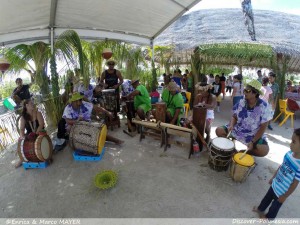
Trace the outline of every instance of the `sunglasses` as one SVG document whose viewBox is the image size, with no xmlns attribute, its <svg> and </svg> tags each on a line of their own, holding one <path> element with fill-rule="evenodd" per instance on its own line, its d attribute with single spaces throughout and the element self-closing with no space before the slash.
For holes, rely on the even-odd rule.
<svg viewBox="0 0 300 225">
<path fill-rule="evenodd" d="M 249 93 L 251 92 L 255 94 L 258 92 L 251 90 L 253 89 L 244 89 L 244 93 Z"/>
<path fill-rule="evenodd" d="M 107 65 L 115 66 L 114 65 L 116 64 L 112 63 L 108 63 Z"/>
</svg>

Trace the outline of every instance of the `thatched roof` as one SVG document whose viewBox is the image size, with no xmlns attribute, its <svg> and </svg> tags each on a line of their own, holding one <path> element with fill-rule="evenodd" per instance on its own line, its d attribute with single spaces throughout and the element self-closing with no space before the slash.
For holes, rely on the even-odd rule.
<svg viewBox="0 0 300 225">
<path fill-rule="evenodd" d="M 254 10 L 254 14 L 256 37 L 257 41 L 253 42 L 250 37 L 244 24 L 244 19 L 242 9 L 217 9 L 213 10 L 199 10 L 183 16 L 174 23 L 155 39 L 155 45 L 167 45 L 174 44 L 176 52 L 181 52 L 181 60 L 185 60 L 186 51 L 188 54 L 196 47 L 203 44 L 220 43 L 253 43 L 269 45 L 273 48 L 274 53 L 282 53 L 291 57 L 289 64 L 289 71 L 300 72 L 300 16 L 278 12 L 262 10 Z"/>
</svg>

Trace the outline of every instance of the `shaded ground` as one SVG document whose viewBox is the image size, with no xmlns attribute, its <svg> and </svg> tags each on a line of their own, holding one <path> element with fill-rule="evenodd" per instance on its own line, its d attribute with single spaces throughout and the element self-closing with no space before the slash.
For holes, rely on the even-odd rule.
<svg viewBox="0 0 300 225">
<path fill-rule="evenodd" d="M 208 156 L 207 152 L 202 152 L 198 158 L 188 159 L 188 150 L 173 145 L 164 155 L 159 142 L 148 136 L 141 143 L 138 136 L 132 138 L 123 133 L 124 121 L 122 121 L 122 127 L 110 133 L 119 138 L 125 140 L 125 144 L 119 147 L 111 143 L 106 143 L 106 152 L 101 162 L 78 162 L 73 160 L 71 151 L 68 147 L 54 156 L 54 163 L 45 169 L 34 169 L 26 171 L 22 168 L 14 169 L 13 164 L 17 158 L 13 147 L 1 153 L 0 160 L 1 167 L 0 176 L 0 200 L 1 204 L 0 217 L 71 217 L 118 218 L 122 217 L 165 218 L 189 218 L 193 217 L 204 218 L 216 218 L 257 217 L 251 210 L 253 206 L 258 204 L 268 189 L 268 181 L 278 167 L 281 162 L 290 142 L 292 131 L 289 121 L 281 127 L 274 125 L 274 131 L 267 131 L 271 150 L 268 156 L 264 158 L 256 158 L 257 166 L 245 183 L 234 183 L 227 172 L 217 172 L 209 168 L 207 161 Z M 96 188 L 93 183 L 94 176 L 100 171 L 106 169 L 112 169 L 118 172 L 119 178 L 117 185 L 110 190 L 102 191 Z M 297 217 L 299 213 L 300 188 L 298 188 L 286 202 L 280 211 L 278 217 Z M 230 106 L 229 97 L 226 98 L 221 107 L 222 112 L 215 115 L 214 128 L 227 122 L 230 117 Z M 300 119 L 299 115 L 295 127 L 300 127 Z"/>
</svg>

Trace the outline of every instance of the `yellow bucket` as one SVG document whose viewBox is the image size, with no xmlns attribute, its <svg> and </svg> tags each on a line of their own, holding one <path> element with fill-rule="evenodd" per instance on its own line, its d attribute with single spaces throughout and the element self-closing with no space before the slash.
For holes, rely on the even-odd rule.
<svg viewBox="0 0 300 225">
<path fill-rule="evenodd" d="M 250 173 L 255 167 L 255 162 L 254 157 L 248 154 L 245 154 L 245 155 L 241 160 L 240 158 L 243 154 L 244 153 L 236 153 L 232 158 L 232 162 L 230 166 L 230 175 L 233 180 L 237 182 L 244 182 Z"/>
</svg>

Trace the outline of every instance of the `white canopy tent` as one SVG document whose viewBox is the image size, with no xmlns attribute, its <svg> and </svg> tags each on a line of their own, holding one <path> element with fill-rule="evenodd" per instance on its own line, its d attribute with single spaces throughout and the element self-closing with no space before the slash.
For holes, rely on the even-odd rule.
<svg viewBox="0 0 300 225">
<path fill-rule="evenodd" d="M 0 45 L 11 46 L 22 43 L 32 43 L 40 40 L 49 44 L 63 32 L 70 29 L 75 30 L 82 39 L 88 40 L 111 39 L 118 40 L 145 45 L 151 45 L 152 41 L 156 37 L 178 18 L 202 0 L 83 0 L 6 0 L 0 0 Z"/>
</svg>

